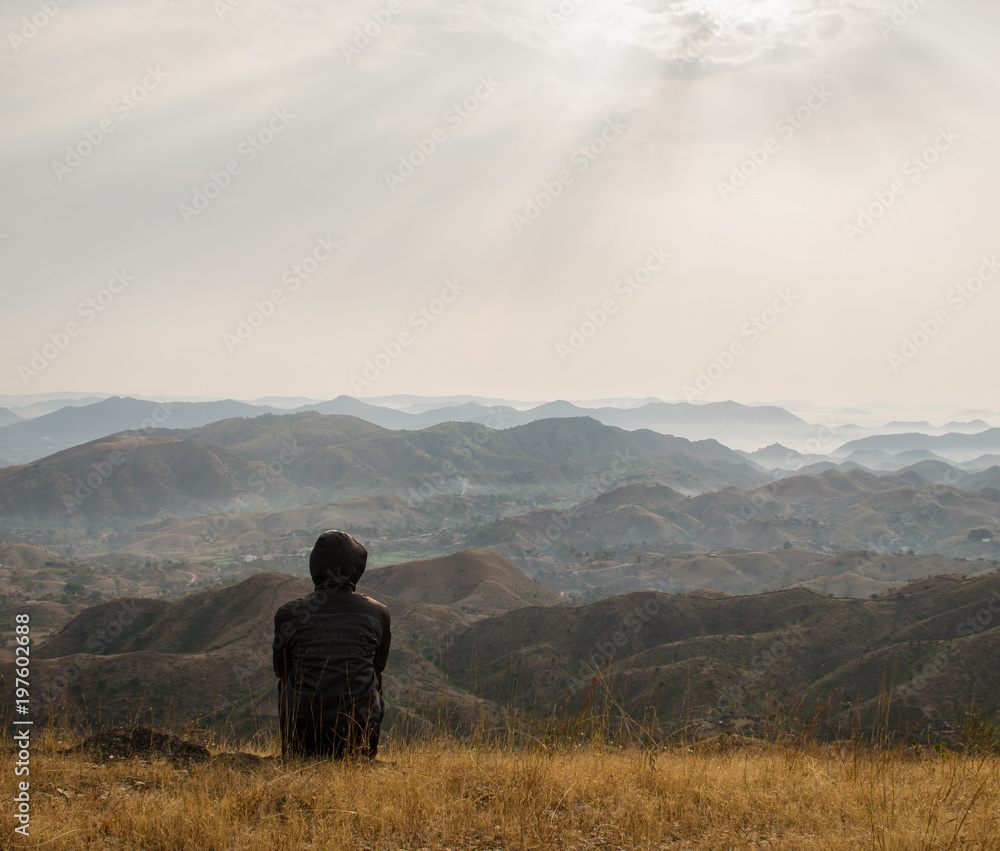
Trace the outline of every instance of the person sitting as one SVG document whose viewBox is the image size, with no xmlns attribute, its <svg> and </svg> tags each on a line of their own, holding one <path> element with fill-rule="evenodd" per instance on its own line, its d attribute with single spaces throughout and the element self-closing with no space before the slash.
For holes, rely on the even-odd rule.
<svg viewBox="0 0 1000 851">
<path fill-rule="evenodd" d="M 310 573 L 316 589 L 310 594 L 282 605 L 274 615 L 273 666 L 278 679 L 279 715 L 283 756 L 326 756 L 339 759 L 351 755 L 376 758 L 385 706 L 382 694 L 382 676 L 387 660 L 391 639 L 389 610 L 381 603 L 356 591 L 356 586 L 365 569 L 368 553 L 364 546 L 348 533 L 334 530 L 321 533 L 309 557 Z"/>
</svg>

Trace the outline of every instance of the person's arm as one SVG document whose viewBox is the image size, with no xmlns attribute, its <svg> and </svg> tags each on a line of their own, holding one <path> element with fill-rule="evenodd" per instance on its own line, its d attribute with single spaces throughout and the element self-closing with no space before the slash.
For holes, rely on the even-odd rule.
<svg viewBox="0 0 1000 851">
<path fill-rule="evenodd" d="M 375 654 L 374 663 L 374 667 L 377 674 L 381 675 L 387 663 L 391 640 L 391 619 L 387 608 L 384 617 L 384 622 L 381 640 Z"/>
<path fill-rule="evenodd" d="M 282 630 L 282 625 L 283 621 L 281 609 L 275 615 L 275 624 L 274 635 L 272 646 L 273 668 L 279 680 L 283 682 L 287 677 L 289 666 L 289 662 L 287 650 L 288 641 Z"/>
</svg>

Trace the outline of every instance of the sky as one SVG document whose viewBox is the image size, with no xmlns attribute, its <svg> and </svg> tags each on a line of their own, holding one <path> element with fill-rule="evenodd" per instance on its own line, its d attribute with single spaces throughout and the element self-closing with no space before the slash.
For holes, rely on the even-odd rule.
<svg viewBox="0 0 1000 851">
<path fill-rule="evenodd" d="M 1000 115 L 1000 71 L 995 52 L 1000 6 L 991 0 L 734 0 L 565 1 L 271 0 L 0 0 L 0 282 L 0 395 L 79 391 L 154 396 L 240 398 L 474 394 L 516 399 L 643 397 L 690 401 L 800 399 L 823 405 L 887 404 L 995 408 L 999 361 L 994 352 L 1000 292 Z"/>
</svg>

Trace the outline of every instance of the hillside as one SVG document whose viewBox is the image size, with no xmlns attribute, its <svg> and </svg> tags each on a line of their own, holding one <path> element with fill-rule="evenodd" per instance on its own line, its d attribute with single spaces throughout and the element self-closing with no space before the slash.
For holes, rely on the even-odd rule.
<svg viewBox="0 0 1000 851">
<path fill-rule="evenodd" d="M 178 514 L 281 506 L 295 500 L 306 501 L 315 494 L 303 491 L 263 463 L 245 459 L 221 449 L 173 438 L 121 435 L 95 440 L 19 467 L 0 468 L 0 521 L 10 525 L 61 526 L 144 520 L 169 512 Z"/>
<path fill-rule="evenodd" d="M 887 453 L 894 454 L 906 451 L 923 450 L 930 452 L 954 462 L 966 462 L 986 453 L 1000 453 L 1000 428 L 988 428 L 976 433 L 970 434 L 957 431 L 941 435 L 932 435 L 919 432 L 885 435 L 873 435 L 849 441 L 838 448 L 833 454 L 838 458 L 846 456 L 858 450 L 880 450 Z"/>
<path fill-rule="evenodd" d="M 1 543 L 0 548 L 0 567 L 15 569 L 21 568 L 36 569 L 43 567 L 47 562 L 62 562 L 64 558 L 52 550 L 24 544 L 8 543 Z"/>
<path fill-rule="evenodd" d="M 464 495 L 535 499 L 566 504 L 628 480 L 661 480 L 686 491 L 699 492 L 734 484 L 754 486 L 767 476 L 743 457 L 712 440 L 693 442 L 645 431 L 631 432 L 602 425 L 591 419 L 546 420 L 502 431 L 466 423 L 449 423 L 418 431 L 389 431 L 355 418 L 311 413 L 228 419 L 194 429 L 151 429 L 142 435 L 120 434 L 94 440 L 18 467 L 0 468 L 0 523 L 44 526 L 146 520 L 172 513 L 181 516 L 217 511 L 234 512 L 314 503 L 380 493 L 401 496 L 416 510 L 435 498 Z"/>
<path fill-rule="evenodd" d="M 90 404 L 80 405 L 65 405 L 50 413 L 0 427 L 0 459 L 6 459 L 7 464 L 25 464 L 56 452 L 118 432 L 131 431 L 147 434 L 157 427 L 189 428 L 234 416 L 254 416 L 273 410 L 230 400 L 203 402 L 177 402 L 163 403 L 127 397 L 110 397 Z"/>
<path fill-rule="evenodd" d="M 166 433 L 226 448 L 244 457 L 273 462 L 291 441 L 299 451 L 282 474 L 301 486 L 315 487 L 328 496 L 349 489 L 394 491 L 418 501 L 441 493 L 519 491 L 582 488 L 593 478 L 614 480 L 656 477 L 677 486 L 698 491 L 733 484 L 758 484 L 765 479 L 764 473 L 738 454 L 713 440 L 693 441 L 645 431 L 629 431 L 603 425 L 590 418 L 548 419 L 506 429 L 450 422 L 415 431 L 389 431 L 354 418 L 310 413 L 221 422 L 206 428 Z"/>
<path fill-rule="evenodd" d="M 407 602 L 451 605 L 465 611 L 496 613 L 526 606 L 552 605 L 561 601 L 560 594 L 534 581 L 496 553 L 480 549 L 467 549 L 444 557 L 414 561 L 369 570 L 364 577 L 365 585 L 377 593 L 383 593 Z"/>
<path fill-rule="evenodd" d="M 578 607 L 526 607 L 485 618 L 460 612 L 463 588 L 448 592 L 458 605 L 415 603 L 373 591 L 392 611 L 394 641 L 385 683 L 397 721 L 434 717 L 444 689 L 455 723 L 471 723 L 477 711 L 498 719 L 505 708 L 515 705 L 542 717 L 563 706 L 576 713 L 587 703 L 588 686 L 599 668 L 612 697 L 635 718 L 654 716 L 666 726 L 762 712 L 766 699 L 772 712 L 807 713 L 834 693 L 844 696 L 828 720 L 833 727 L 852 724 L 849 706 L 858 695 L 867 718 L 884 682 L 892 682 L 896 723 L 906 726 L 926 718 L 942 718 L 972 699 L 989 706 L 1000 701 L 1000 674 L 992 663 L 1000 649 L 996 612 L 1000 598 L 1000 576 L 961 579 L 953 576 L 918 583 L 876 600 L 834 599 L 803 588 L 735 598 L 703 592 L 688 597 L 641 591 Z M 44 685 L 45 697 L 78 718 L 97 705 L 106 720 L 130 718 L 140 708 L 146 717 L 228 724 L 238 729 L 275 716 L 270 650 L 273 611 L 282 603 L 310 591 L 310 582 L 267 572 L 230 587 L 194 594 L 175 602 L 128 599 L 111 601 L 85 610 L 34 652 L 34 676 Z M 388 571 L 380 582 L 411 593 L 406 573 L 420 567 L 412 564 L 407 571 Z M 452 561 L 453 577 L 462 579 L 460 559 Z"/>
<path fill-rule="evenodd" d="M 439 529 L 439 521 L 427 512 L 417 511 L 399 496 L 372 495 L 351 498 L 326 505 L 306 505 L 275 511 L 248 511 L 237 514 L 199 514 L 183 517 L 172 516 L 110 537 L 108 545 L 116 554 L 145 558 L 172 558 L 180 556 L 215 555 L 236 550 L 246 553 L 268 552 L 279 550 L 295 552 L 312 545 L 319 534 L 328 529 L 349 529 L 367 538 L 378 535 L 428 534 Z M 471 522 L 471 517 L 463 509 L 470 510 L 470 505 L 448 505 L 448 512 L 458 521 Z"/>
<path fill-rule="evenodd" d="M 34 652 L 33 672 L 43 689 L 34 705 L 39 714 L 50 704 L 64 707 L 72 719 L 89 717 L 87 707 L 100 707 L 103 719 L 123 723 L 140 711 L 148 717 L 197 720 L 211 724 L 226 723 L 245 731 L 256 723 L 254 712 L 273 718 L 276 713 L 276 685 L 271 663 L 274 612 L 282 604 L 312 591 L 312 582 L 281 574 L 261 573 L 233 586 L 193 594 L 174 602 L 146 599 L 117 599 L 84 610 Z M 401 708 L 394 721 L 405 722 L 423 708 L 431 718 L 441 693 L 440 672 L 418 654 L 432 651 L 443 636 L 457 633 L 471 622 L 471 617 L 449 606 L 415 605 L 380 594 L 392 612 L 394 640 L 385 679 L 386 695 Z M 479 700 L 456 690 L 452 699 L 472 713 Z"/>
<path fill-rule="evenodd" d="M 658 545 L 687 542 L 710 548 L 738 548 L 760 551 L 779 549 L 786 545 L 831 550 L 875 549 L 894 552 L 908 547 L 920 553 L 939 552 L 958 557 L 993 558 L 1000 556 L 1000 548 L 969 534 L 975 529 L 1000 530 L 1000 491 L 989 488 L 968 492 L 949 486 L 916 482 L 898 475 L 881 477 L 855 468 L 846 472 L 831 469 L 820 473 L 791 476 L 754 489 L 728 488 L 683 499 L 672 489 L 649 485 L 631 485 L 615 498 L 608 493 L 568 511 L 536 511 L 488 525 L 469 538 L 475 545 L 492 547 L 509 558 L 601 550 L 628 545 L 656 549 Z"/>
<path fill-rule="evenodd" d="M 661 722 L 677 722 L 690 716 L 708 720 L 732 713 L 763 713 L 769 701 L 771 712 L 798 707 L 806 715 L 833 694 L 841 693 L 847 708 L 858 696 L 868 719 L 884 682 L 892 683 L 897 723 L 911 724 L 925 717 L 942 717 L 972 699 L 993 707 L 1000 699 L 1000 674 L 991 661 L 1000 649 L 999 618 L 983 618 L 1000 599 L 1000 577 L 950 582 L 874 601 L 825 598 L 805 589 L 719 599 L 645 592 L 616 597 L 579 608 L 521 609 L 472 625 L 448 643 L 446 669 L 453 682 L 488 700 L 544 709 L 568 700 L 570 709 L 579 710 L 587 700 L 588 686 L 599 668 L 613 693 L 633 718 L 645 718 L 650 707 Z M 850 709 L 835 710 L 829 718 L 834 727 L 851 725 Z"/>
</svg>

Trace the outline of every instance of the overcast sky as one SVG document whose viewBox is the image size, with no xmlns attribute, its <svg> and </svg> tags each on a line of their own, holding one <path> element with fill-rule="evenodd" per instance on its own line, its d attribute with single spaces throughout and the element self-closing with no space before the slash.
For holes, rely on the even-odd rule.
<svg viewBox="0 0 1000 851">
<path fill-rule="evenodd" d="M 1 0 L 0 271 L 3 283 L 0 394 L 73 390 L 143 395 L 238 397 L 470 393 L 524 399 L 656 396 L 665 399 L 806 399 L 820 404 L 895 403 L 997 408 L 1000 226 L 1000 75 L 996 58 L 1000 5 L 990 0 L 749 0 L 745 2 L 556 0 L 217 1 Z"/>
</svg>

